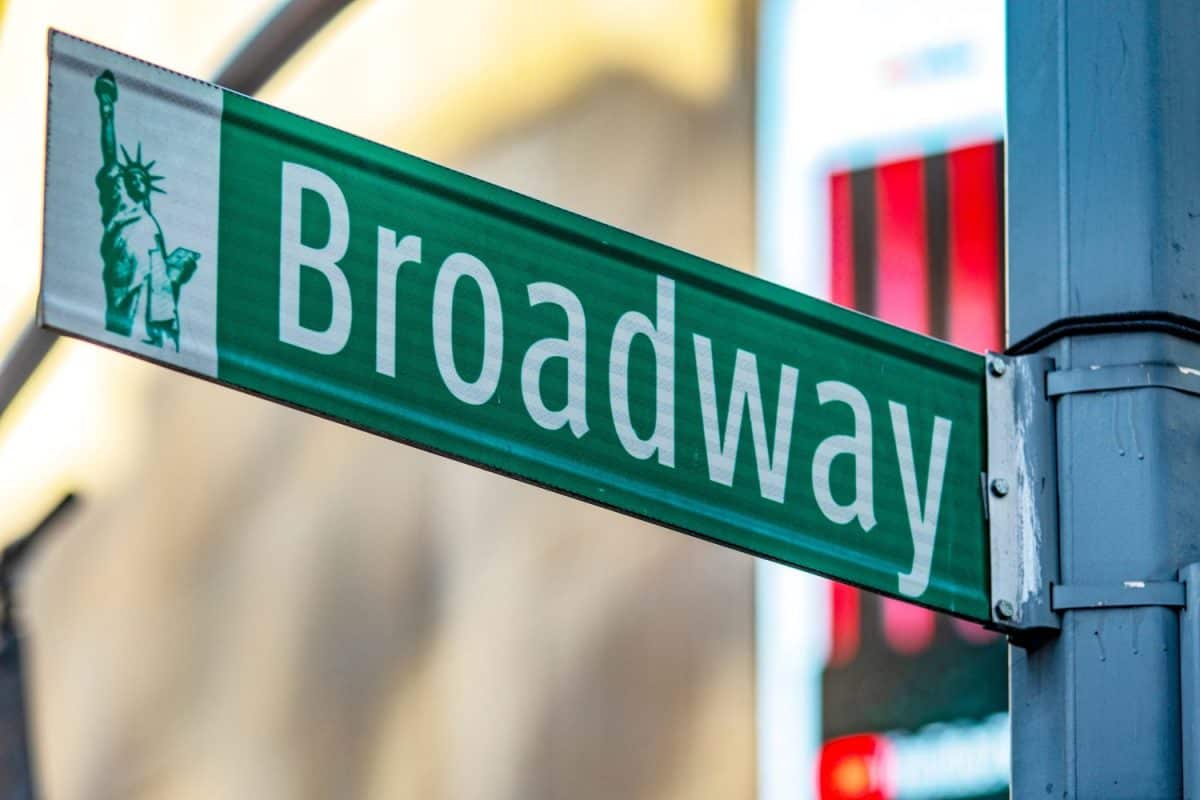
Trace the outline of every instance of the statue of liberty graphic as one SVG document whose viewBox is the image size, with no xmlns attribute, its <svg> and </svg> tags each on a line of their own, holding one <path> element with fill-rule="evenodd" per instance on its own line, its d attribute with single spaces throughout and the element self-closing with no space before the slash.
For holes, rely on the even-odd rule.
<svg viewBox="0 0 1200 800">
<path fill-rule="evenodd" d="M 95 178 L 98 191 L 104 230 L 100 245 L 106 301 L 105 328 L 112 332 L 131 337 L 136 329 L 148 344 L 161 347 L 166 340 L 178 351 L 180 331 L 178 307 L 181 288 L 194 274 L 200 254 L 185 248 L 177 248 L 168 255 L 160 225 L 152 210 L 151 194 L 166 192 L 154 184 L 164 179 L 151 171 L 156 161 L 143 162 L 140 141 L 132 158 L 124 146 L 120 146 L 123 162 L 118 160 L 113 111 L 118 97 L 115 77 L 107 69 L 95 81 L 94 89 L 100 105 L 100 140 L 103 163 Z"/>
</svg>

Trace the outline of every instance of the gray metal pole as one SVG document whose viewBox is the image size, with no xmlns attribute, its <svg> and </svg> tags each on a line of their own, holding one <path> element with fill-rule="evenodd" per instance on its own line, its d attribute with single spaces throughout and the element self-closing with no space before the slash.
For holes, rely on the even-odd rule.
<svg viewBox="0 0 1200 800">
<path fill-rule="evenodd" d="M 1183 595 L 1171 586 L 1179 569 L 1200 557 L 1200 395 L 1200 343 L 1200 10 L 1195 0 L 1119 0 L 1115 2 L 1010 0 L 1008 7 L 1008 96 L 1009 340 L 1014 352 L 1036 352 L 1054 357 L 1059 487 L 1060 573 L 1055 604 L 1062 616 L 1061 633 L 1010 652 L 1014 797 L 1178 798 L 1184 795 L 1181 734 L 1179 609 Z M 1152 584 L 1142 600 L 1133 599 L 1142 581 Z"/>
</svg>

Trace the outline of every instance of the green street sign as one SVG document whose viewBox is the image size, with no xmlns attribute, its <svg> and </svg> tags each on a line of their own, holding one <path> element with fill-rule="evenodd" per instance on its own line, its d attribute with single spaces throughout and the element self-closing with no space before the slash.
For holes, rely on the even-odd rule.
<svg viewBox="0 0 1200 800">
<path fill-rule="evenodd" d="M 56 32 L 51 35 L 44 258 L 39 314 L 47 327 L 766 558 L 977 620 L 988 620 L 988 545 L 980 478 L 985 467 L 983 357 L 805 296 L 220 89 Z"/>
</svg>

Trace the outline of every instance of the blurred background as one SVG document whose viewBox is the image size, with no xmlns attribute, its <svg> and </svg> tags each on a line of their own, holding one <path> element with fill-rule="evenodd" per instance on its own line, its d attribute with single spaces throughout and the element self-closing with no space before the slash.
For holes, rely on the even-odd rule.
<svg viewBox="0 0 1200 800">
<path fill-rule="evenodd" d="M 0 542 L 21 535 L 69 490 L 83 498 L 29 565 L 21 585 L 36 773 L 47 798 L 852 798 L 982 798 L 1007 796 L 1006 656 L 1003 642 L 975 626 L 845 588 L 77 342 L 59 341 L 0 421 Z M 0 0 L 0 317 L 0 353 L 10 351 L 33 312 L 40 258 L 47 27 L 52 26 L 193 76 L 215 77 L 269 21 L 295 7 L 339 10 L 256 92 L 263 100 L 702 256 L 978 350 L 1003 344 L 1003 4 L 997 0 L 445 0 L 278 1 Z"/>
</svg>

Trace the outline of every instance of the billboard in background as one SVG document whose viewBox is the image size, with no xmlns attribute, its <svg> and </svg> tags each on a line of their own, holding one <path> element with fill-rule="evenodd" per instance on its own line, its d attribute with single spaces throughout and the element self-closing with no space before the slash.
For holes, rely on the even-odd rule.
<svg viewBox="0 0 1200 800">
<path fill-rule="evenodd" d="M 759 265 L 763 275 L 813 294 L 977 351 L 1002 347 L 1004 335 L 1003 112 L 1003 3 L 889 2 L 858 0 L 829 7 L 781 0 L 764 4 L 760 64 L 759 143 Z M 975 800 L 1008 795 L 1007 655 L 1003 639 L 967 622 L 762 563 L 758 581 L 759 795 L 764 800 L 788 798 Z"/>
<path fill-rule="evenodd" d="M 818 797 L 822 800 L 985 800 L 1008 796 L 1007 655 L 1003 638 L 974 624 L 832 582 L 829 586 L 829 647 L 821 678 L 821 717 Z M 995 141 L 830 174 L 827 184 L 831 298 L 838 303 L 977 350 L 1000 349 L 1003 335 L 1003 144 Z"/>
</svg>

